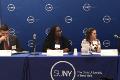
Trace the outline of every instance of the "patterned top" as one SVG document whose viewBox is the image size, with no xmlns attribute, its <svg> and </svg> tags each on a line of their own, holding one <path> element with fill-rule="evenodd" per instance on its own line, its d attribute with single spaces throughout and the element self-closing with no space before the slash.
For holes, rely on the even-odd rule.
<svg viewBox="0 0 120 80">
<path fill-rule="evenodd" d="M 83 49 L 88 48 L 89 48 L 89 51 L 95 52 L 99 52 L 97 50 L 98 48 L 101 49 L 101 44 L 99 40 L 97 39 L 93 41 L 89 42 L 85 39 L 84 38 L 81 44 L 82 48 L 85 48 Z"/>
</svg>

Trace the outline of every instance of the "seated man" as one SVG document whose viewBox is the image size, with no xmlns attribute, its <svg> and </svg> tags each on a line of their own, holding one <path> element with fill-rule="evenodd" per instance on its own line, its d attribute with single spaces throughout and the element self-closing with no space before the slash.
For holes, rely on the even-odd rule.
<svg viewBox="0 0 120 80">
<path fill-rule="evenodd" d="M 64 37 L 63 38 L 62 31 L 58 25 L 56 25 L 52 27 L 45 41 L 44 40 L 43 50 L 41 51 L 46 52 L 47 52 L 47 49 L 56 50 L 56 49 L 59 50 L 63 50 L 65 52 L 70 52 L 71 50 L 71 45 L 69 40 Z M 56 45 L 57 45 L 57 46 L 56 47 Z"/>
<path fill-rule="evenodd" d="M 14 47 L 14 49 L 19 51 L 20 49 L 21 51 L 18 40 L 16 36 L 12 35 L 9 34 L 9 29 L 7 25 L 2 25 L 0 28 L 0 50 L 12 50 Z"/>
</svg>

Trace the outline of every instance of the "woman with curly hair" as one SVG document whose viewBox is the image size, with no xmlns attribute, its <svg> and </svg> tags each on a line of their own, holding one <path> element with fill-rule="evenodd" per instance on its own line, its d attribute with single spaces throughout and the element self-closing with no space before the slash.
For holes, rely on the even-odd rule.
<svg viewBox="0 0 120 80">
<path fill-rule="evenodd" d="M 49 33 L 44 42 L 43 46 L 43 50 L 41 51 L 46 52 L 47 52 L 48 49 L 55 50 L 63 50 L 65 52 L 70 52 L 71 50 L 71 45 L 69 40 L 62 35 L 62 31 L 60 27 L 58 25 L 54 25 L 51 29 Z"/>
</svg>

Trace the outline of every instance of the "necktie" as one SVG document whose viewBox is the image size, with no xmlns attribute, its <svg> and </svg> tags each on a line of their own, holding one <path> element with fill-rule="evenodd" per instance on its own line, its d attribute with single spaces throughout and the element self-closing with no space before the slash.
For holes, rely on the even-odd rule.
<svg viewBox="0 0 120 80">
<path fill-rule="evenodd" d="M 9 46 L 7 41 L 4 41 L 4 48 L 5 50 L 9 50 L 10 48 L 10 46 Z"/>
</svg>

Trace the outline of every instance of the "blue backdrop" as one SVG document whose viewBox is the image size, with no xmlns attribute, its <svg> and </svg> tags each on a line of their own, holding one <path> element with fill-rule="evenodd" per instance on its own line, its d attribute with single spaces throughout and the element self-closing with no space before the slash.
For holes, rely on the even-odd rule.
<svg viewBox="0 0 120 80">
<path fill-rule="evenodd" d="M 80 50 L 80 46 L 81 42 L 84 37 L 84 31 L 89 27 L 95 27 L 97 30 L 99 40 L 100 39 L 102 46 L 102 48 L 117 48 L 117 40 L 113 38 L 114 33 L 115 34 L 119 34 L 120 16 L 120 8 L 119 3 L 120 5 L 120 0 L 0 0 L 0 11 L 1 23 L 3 24 L 7 24 L 11 27 L 10 32 L 11 30 L 11 34 L 13 34 L 17 35 L 21 43 L 21 46 L 27 50 L 30 50 L 30 43 L 29 43 L 32 38 L 32 34 L 35 33 L 37 34 L 37 51 L 40 51 L 43 43 L 44 38 L 45 40 L 46 35 L 49 31 L 49 29 L 52 25 L 57 24 L 58 24 L 62 27 L 64 35 L 72 41 L 72 45 Z"/>
</svg>

